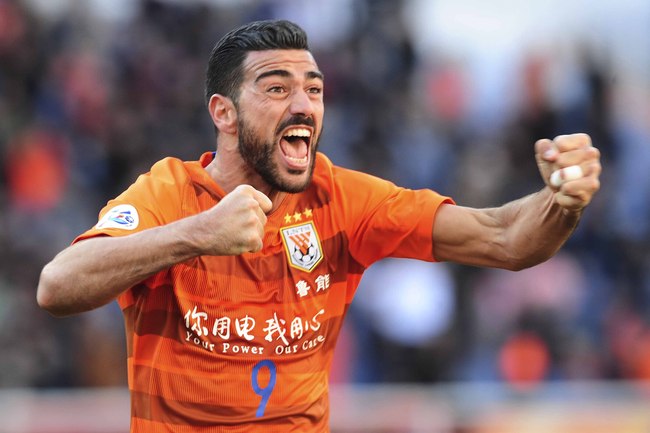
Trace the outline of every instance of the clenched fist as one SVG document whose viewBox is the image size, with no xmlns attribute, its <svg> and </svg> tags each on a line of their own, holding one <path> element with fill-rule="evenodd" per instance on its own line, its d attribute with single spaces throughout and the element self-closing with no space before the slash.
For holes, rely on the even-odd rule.
<svg viewBox="0 0 650 433">
<path fill-rule="evenodd" d="M 600 162 L 600 153 L 598 149 L 592 146 L 591 139 L 587 134 L 578 133 L 569 135 L 561 135 L 552 140 L 544 139 L 537 141 L 535 145 L 536 160 L 541 174 L 547 186 L 555 191 L 555 200 L 561 206 L 569 210 L 578 211 L 589 204 L 593 196 L 600 188 L 600 174 L 602 169 Z"/>
<path fill-rule="evenodd" d="M 262 249 L 264 230 L 267 220 L 266 214 L 272 209 L 272 202 L 266 195 L 249 185 L 240 185 L 227 195 L 216 205 L 212 208 L 195 216 L 193 222 L 194 228 L 197 232 L 194 241 L 201 255 L 237 255 L 247 252 L 255 252 Z"/>
</svg>

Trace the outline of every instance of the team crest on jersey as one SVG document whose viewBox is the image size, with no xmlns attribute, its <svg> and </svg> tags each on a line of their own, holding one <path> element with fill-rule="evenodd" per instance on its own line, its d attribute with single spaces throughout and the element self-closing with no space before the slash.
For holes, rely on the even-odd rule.
<svg viewBox="0 0 650 433">
<path fill-rule="evenodd" d="M 319 264 L 323 257 L 319 238 L 313 222 L 306 223 L 281 229 L 282 238 L 290 265 L 296 268 L 310 272 Z"/>
<path fill-rule="evenodd" d="M 100 219 L 95 228 L 97 229 L 114 228 L 118 228 L 128 230 L 134 230 L 139 225 L 139 216 L 137 211 L 134 206 L 126 204 L 116 206 L 111 209 Z"/>
</svg>

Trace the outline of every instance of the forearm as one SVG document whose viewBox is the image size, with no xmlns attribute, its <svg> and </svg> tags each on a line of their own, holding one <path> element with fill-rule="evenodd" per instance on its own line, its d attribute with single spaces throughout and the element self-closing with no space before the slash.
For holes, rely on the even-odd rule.
<svg viewBox="0 0 650 433">
<path fill-rule="evenodd" d="M 557 204 L 552 190 L 547 187 L 539 192 L 509 203 L 500 208 L 495 209 L 495 218 L 499 221 L 499 225 L 505 228 L 504 233 L 505 240 L 503 245 L 507 250 L 507 268 L 516 270 L 533 266 L 549 259 L 562 247 L 578 225 L 583 210 L 569 210 Z"/>
<path fill-rule="evenodd" d="M 267 221 L 265 213 L 271 210 L 272 204 L 268 197 L 248 185 L 240 185 L 211 209 L 176 221 L 169 224 L 122 237 L 104 237 L 85 240 L 69 247 L 54 258 L 42 271 L 37 293 L 37 299 L 40 306 L 53 314 L 62 316 L 82 312 L 104 305 L 129 288 L 160 271 L 196 256 L 207 255 L 238 255 L 243 253 L 259 251 L 263 245 L 264 227 Z"/>
<path fill-rule="evenodd" d="M 599 178 L 601 170 L 598 150 L 592 147 L 590 139 L 586 134 L 576 134 L 568 136 L 559 136 L 552 140 L 539 140 L 536 144 L 536 157 L 542 178 L 547 186 L 539 192 L 508 203 L 500 207 L 488 209 L 479 209 L 448 205 L 441 206 L 436 215 L 433 230 L 433 255 L 439 260 L 452 261 L 469 265 L 494 267 L 517 270 L 533 266 L 546 260 L 558 251 L 576 228 L 584 208 L 588 205 L 600 186 Z M 565 179 L 560 176 L 561 185 L 551 187 L 550 177 L 554 171 L 577 165 L 582 177 Z"/>
<path fill-rule="evenodd" d="M 63 316 L 87 311 L 101 306 L 111 301 L 130 287 L 162 270 L 196 255 L 196 249 L 182 236 L 178 226 L 184 224 L 179 222 L 172 225 L 155 228 L 123 237 L 102 237 L 85 240 L 69 247 L 57 255 L 42 271 L 37 292 L 37 299 L 40 306 L 57 316 Z"/>
</svg>

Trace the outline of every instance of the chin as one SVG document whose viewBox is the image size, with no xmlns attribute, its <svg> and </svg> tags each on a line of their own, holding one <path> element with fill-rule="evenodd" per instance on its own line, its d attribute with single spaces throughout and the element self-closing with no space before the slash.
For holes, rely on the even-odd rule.
<svg viewBox="0 0 650 433">
<path fill-rule="evenodd" d="M 264 164 L 257 165 L 257 173 L 268 186 L 275 190 L 290 193 L 298 193 L 304 191 L 310 186 L 314 169 L 314 160 L 312 159 L 311 163 L 308 167 L 303 169 L 288 167 L 281 161 L 277 161 L 273 164 L 268 161 Z"/>
</svg>

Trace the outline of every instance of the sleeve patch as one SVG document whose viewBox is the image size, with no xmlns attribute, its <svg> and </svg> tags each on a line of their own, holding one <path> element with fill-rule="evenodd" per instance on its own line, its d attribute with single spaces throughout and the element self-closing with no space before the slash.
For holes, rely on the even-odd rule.
<svg viewBox="0 0 650 433">
<path fill-rule="evenodd" d="M 99 221 L 95 227 L 97 229 L 115 228 L 127 230 L 133 230 L 137 228 L 139 224 L 139 216 L 137 211 L 134 206 L 126 204 L 118 205 L 109 210 Z"/>
</svg>

